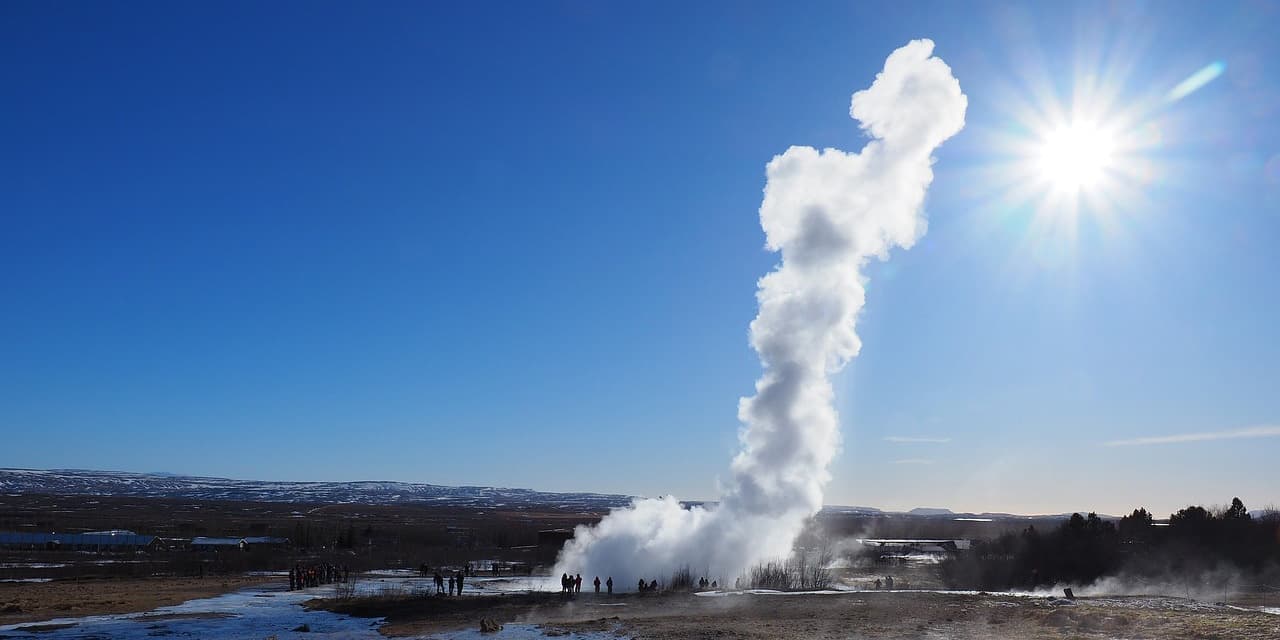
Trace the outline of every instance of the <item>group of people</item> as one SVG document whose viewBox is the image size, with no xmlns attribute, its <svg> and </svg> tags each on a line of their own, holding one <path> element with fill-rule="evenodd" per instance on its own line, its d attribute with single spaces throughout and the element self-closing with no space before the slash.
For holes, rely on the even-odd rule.
<svg viewBox="0 0 1280 640">
<path fill-rule="evenodd" d="M 570 575 L 564 572 L 561 579 L 562 593 L 570 593 L 568 594 L 580 593 L 583 579 L 580 574 Z M 613 594 L 613 581 L 611 576 L 606 579 L 603 583 L 597 575 L 592 582 L 596 594 L 600 593 L 602 584 L 606 586 L 607 593 Z"/>
<path fill-rule="evenodd" d="M 640 593 L 649 592 L 653 592 L 658 590 L 658 582 L 656 579 L 649 583 L 647 583 L 641 578 L 638 583 L 638 589 Z"/>
<path fill-rule="evenodd" d="M 699 578 L 699 589 L 707 589 L 709 588 L 714 589 L 718 588 L 718 581 L 709 580 L 705 577 Z"/>
<path fill-rule="evenodd" d="M 349 577 L 349 569 L 345 566 L 341 567 L 328 563 L 322 563 L 304 568 L 299 564 L 289 570 L 289 590 L 298 590 L 338 582 L 347 582 Z"/>
<path fill-rule="evenodd" d="M 470 564 L 466 571 L 460 570 L 451 573 L 446 571 L 448 591 L 448 596 L 458 595 L 462 595 L 464 583 L 464 579 L 469 573 Z M 445 594 L 446 578 L 437 570 L 434 575 L 434 583 L 436 587 L 436 594 L 441 595 Z"/>
<path fill-rule="evenodd" d="M 890 590 L 894 589 L 894 580 L 892 576 L 885 576 L 883 584 L 883 588 Z M 882 583 L 881 579 L 877 578 L 874 583 L 877 590 L 882 589 Z"/>
</svg>

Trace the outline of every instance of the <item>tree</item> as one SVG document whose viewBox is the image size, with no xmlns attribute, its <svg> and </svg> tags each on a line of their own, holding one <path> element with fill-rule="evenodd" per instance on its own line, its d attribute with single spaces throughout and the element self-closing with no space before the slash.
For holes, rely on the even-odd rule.
<svg viewBox="0 0 1280 640">
<path fill-rule="evenodd" d="M 1073 532 L 1082 532 L 1086 527 L 1086 520 L 1078 513 L 1073 513 L 1066 526 L 1066 529 Z M 1096 514 L 1091 514 L 1091 516 L 1096 517 Z"/>
<path fill-rule="evenodd" d="M 1213 516 L 1207 510 L 1200 506 L 1189 506 L 1171 515 L 1170 520 L 1170 527 L 1176 530 L 1181 527 L 1185 527 L 1192 528 L 1199 527 L 1213 519 Z"/>
<path fill-rule="evenodd" d="M 1152 515 L 1143 508 L 1136 509 L 1129 515 L 1122 517 L 1119 523 L 1119 534 L 1122 541 L 1145 543 L 1150 542 L 1154 532 L 1154 524 Z"/>
<path fill-rule="evenodd" d="M 1239 497 L 1234 497 L 1230 506 L 1222 515 L 1222 520 L 1234 521 L 1251 520 L 1251 516 Z"/>
<path fill-rule="evenodd" d="M 1174 540 L 1178 540 L 1203 547 L 1212 545 L 1214 541 L 1214 535 L 1218 521 L 1209 511 L 1200 506 L 1189 506 L 1170 516 L 1169 533 Z"/>
</svg>

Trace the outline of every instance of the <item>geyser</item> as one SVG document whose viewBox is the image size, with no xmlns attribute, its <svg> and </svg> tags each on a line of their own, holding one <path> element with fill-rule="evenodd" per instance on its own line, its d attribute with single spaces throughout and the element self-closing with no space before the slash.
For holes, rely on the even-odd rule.
<svg viewBox="0 0 1280 640">
<path fill-rule="evenodd" d="M 909 248 L 927 229 L 922 207 L 932 176 L 932 151 L 963 128 L 967 100 L 947 64 L 932 55 L 934 43 L 917 39 L 891 53 L 870 88 L 853 93 L 850 114 L 871 139 L 859 153 L 794 146 L 768 163 L 760 217 L 768 250 L 782 253 L 779 266 L 758 281 L 758 315 L 750 325 L 750 340 L 764 367 L 753 397 L 739 400 L 741 450 L 732 462 L 730 478 L 716 506 L 683 509 L 676 498 L 644 499 L 610 513 L 594 527 L 579 526 L 560 554 L 555 571 L 610 576 L 624 590 L 641 578 L 664 578 L 683 565 L 730 581 L 758 562 L 787 556 L 806 521 L 821 509 L 829 464 L 841 444 L 830 378 L 861 349 L 854 325 L 865 300 L 863 267 L 872 256 L 884 260 L 893 247 Z"/>
</svg>

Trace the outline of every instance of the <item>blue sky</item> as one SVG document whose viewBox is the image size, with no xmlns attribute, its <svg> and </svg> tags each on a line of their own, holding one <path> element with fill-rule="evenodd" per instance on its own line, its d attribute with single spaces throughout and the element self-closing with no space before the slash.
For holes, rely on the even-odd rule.
<svg viewBox="0 0 1280 640">
<path fill-rule="evenodd" d="M 761 371 L 746 338 L 757 279 L 774 266 L 757 219 L 766 161 L 794 144 L 857 150 L 866 140 L 848 115 L 849 94 L 869 85 L 888 53 L 913 38 L 931 37 L 970 99 L 966 129 L 939 151 L 929 201 L 930 231 L 916 247 L 870 267 L 860 355 L 836 381 L 845 445 L 833 468 L 828 503 L 1032 512 L 1149 507 L 1164 513 L 1190 502 L 1280 503 L 1280 370 L 1280 256 L 1280 51 L 1278 3 L 984 4 L 830 4 L 794 11 L 779 3 L 407 3 L 8 3 L 0 8 L 0 432 L 0 466 L 102 468 L 293 480 L 381 479 L 711 498 L 737 446 L 736 404 Z M 1015 141 L 1035 138 L 1034 115 L 1075 98 L 1142 136 L 1134 159 L 1150 170 L 1066 214 L 1025 193 L 1027 158 Z M 1217 61 L 1226 72 L 1177 101 L 1160 101 L 1177 83 Z M 1207 433 L 1193 441 L 1107 446 L 1108 441 Z"/>
</svg>

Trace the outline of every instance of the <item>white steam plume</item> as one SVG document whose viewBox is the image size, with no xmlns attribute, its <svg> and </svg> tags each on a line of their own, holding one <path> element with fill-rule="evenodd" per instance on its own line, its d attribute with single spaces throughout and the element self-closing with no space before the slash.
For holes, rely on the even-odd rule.
<svg viewBox="0 0 1280 640">
<path fill-rule="evenodd" d="M 886 259 L 892 247 L 910 247 L 926 230 L 922 207 L 932 176 L 932 151 L 963 128 L 967 100 L 947 64 L 932 55 L 933 41 L 915 40 L 891 54 L 870 88 L 853 94 L 850 112 L 871 139 L 858 154 L 793 146 L 766 166 L 767 182 L 759 214 L 769 250 L 782 252 L 781 266 L 758 281 L 759 314 L 750 326 L 750 338 L 765 370 L 756 384 L 756 395 L 739 402 L 741 452 L 732 461 L 732 475 L 717 506 L 684 509 L 674 497 L 638 500 L 630 507 L 613 511 L 594 527 L 580 526 L 559 555 L 556 571 L 611 576 L 624 590 L 641 578 L 666 578 L 673 569 L 686 565 L 729 581 L 760 560 L 786 557 L 803 526 L 822 507 L 828 466 L 841 444 L 829 376 L 842 368 L 861 348 L 854 324 L 866 298 L 862 268 L 871 257 Z"/>
</svg>

